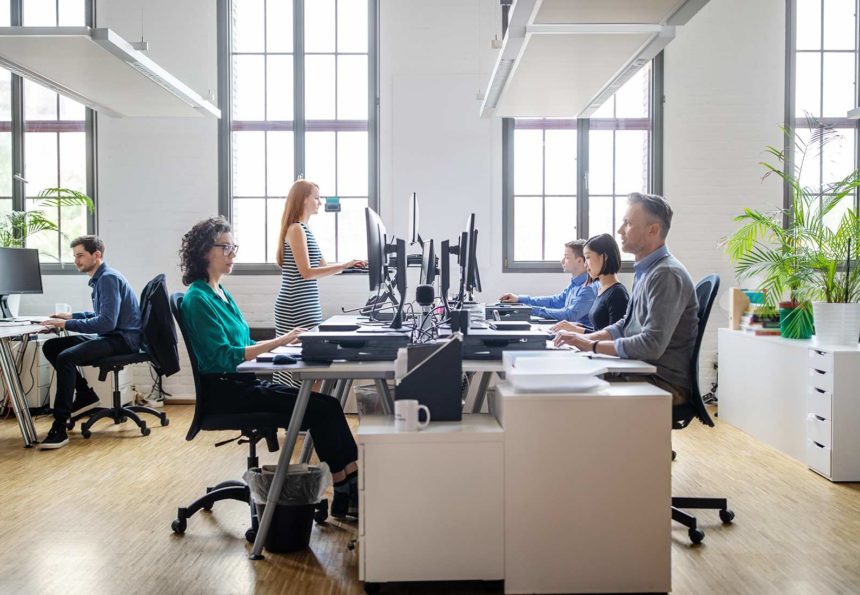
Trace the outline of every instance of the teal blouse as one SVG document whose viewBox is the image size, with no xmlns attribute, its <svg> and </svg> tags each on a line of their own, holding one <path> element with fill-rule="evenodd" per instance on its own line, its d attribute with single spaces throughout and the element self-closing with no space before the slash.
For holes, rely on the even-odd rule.
<svg viewBox="0 0 860 595">
<path fill-rule="evenodd" d="M 224 288 L 220 286 L 228 301 L 222 300 L 208 284 L 201 280 L 196 280 L 190 286 L 184 297 L 181 308 L 184 324 L 188 333 L 193 351 L 198 361 L 199 372 L 203 374 L 222 373 L 235 373 L 237 366 L 245 360 L 245 348 L 256 343 L 250 339 L 249 327 L 232 297 Z"/>
</svg>

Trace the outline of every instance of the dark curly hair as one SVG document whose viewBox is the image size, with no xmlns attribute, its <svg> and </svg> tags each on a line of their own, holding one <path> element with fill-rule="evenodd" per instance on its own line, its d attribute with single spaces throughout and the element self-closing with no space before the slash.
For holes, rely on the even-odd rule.
<svg viewBox="0 0 860 595">
<path fill-rule="evenodd" d="M 232 231 L 230 224 L 224 217 L 218 216 L 197 223 L 183 237 L 179 253 L 183 284 L 187 286 L 199 279 L 209 282 L 208 270 L 208 252 L 217 241 L 220 234 Z"/>
</svg>

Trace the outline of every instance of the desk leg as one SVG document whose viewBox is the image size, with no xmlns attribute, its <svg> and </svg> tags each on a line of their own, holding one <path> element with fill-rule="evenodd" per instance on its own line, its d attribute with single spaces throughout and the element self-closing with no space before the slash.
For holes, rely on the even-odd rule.
<svg viewBox="0 0 860 595">
<path fill-rule="evenodd" d="M 26 448 L 32 447 L 37 441 L 36 431 L 30 414 L 27 400 L 21 384 L 11 347 L 11 338 L 5 337 L 0 340 L 0 365 L 6 385 L 9 391 L 13 410 Z"/>
<path fill-rule="evenodd" d="M 492 374 L 492 372 L 482 372 L 472 409 L 472 413 L 475 414 L 481 413 L 486 394 Z"/>
<path fill-rule="evenodd" d="M 342 382 L 341 394 L 340 392 L 339 398 L 342 408 L 345 408 L 351 388 L 353 383 L 353 379 L 344 379 Z"/>
<path fill-rule="evenodd" d="M 382 400 L 383 410 L 386 415 L 393 415 L 394 409 L 394 404 L 392 394 L 385 379 L 375 379 L 374 382 Z"/>
<path fill-rule="evenodd" d="M 280 453 L 276 471 L 268 495 L 264 512 L 258 528 L 251 554 L 249 558 L 253 560 L 263 559 L 262 551 L 276 508 L 278 497 L 282 490 L 286 477 L 292 454 L 309 399 L 314 381 L 306 378 L 302 383 Z"/>
<path fill-rule="evenodd" d="M 309 431 L 305 431 L 304 434 L 304 441 L 299 460 L 300 463 L 309 463 L 311 457 L 313 446 L 313 439 Z M 335 381 L 330 379 L 328 379 L 323 381 L 320 391 L 323 394 L 335 396 L 332 391 Z"/>
</svg>

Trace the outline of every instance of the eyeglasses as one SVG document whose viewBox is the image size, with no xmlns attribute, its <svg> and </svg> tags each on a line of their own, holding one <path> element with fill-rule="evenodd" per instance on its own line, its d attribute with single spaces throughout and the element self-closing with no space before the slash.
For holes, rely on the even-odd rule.
<svg viewBox="0 0 860 595">
<path fill-rule="evenodd" d="M 221 243 L 217 243 L 212 245 L 214 246 L 221 247 L 223 250 L 224 256 L 228 256 L 231 254 L 238 255 L 239 245 L 237 244 Z"/>
</svg>

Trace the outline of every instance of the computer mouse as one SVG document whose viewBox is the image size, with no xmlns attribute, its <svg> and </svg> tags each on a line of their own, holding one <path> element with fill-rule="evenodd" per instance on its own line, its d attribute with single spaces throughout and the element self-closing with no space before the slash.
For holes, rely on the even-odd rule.
<svg viewBox="0 0 860 595">
<path fill-rule="evenodd" d="M 275 355 L 272 361 L 273 364 L 278 365 L 296 364 L 299 361 L 294 357 L 289 355 L 283 354 Z"/>
</svg>

